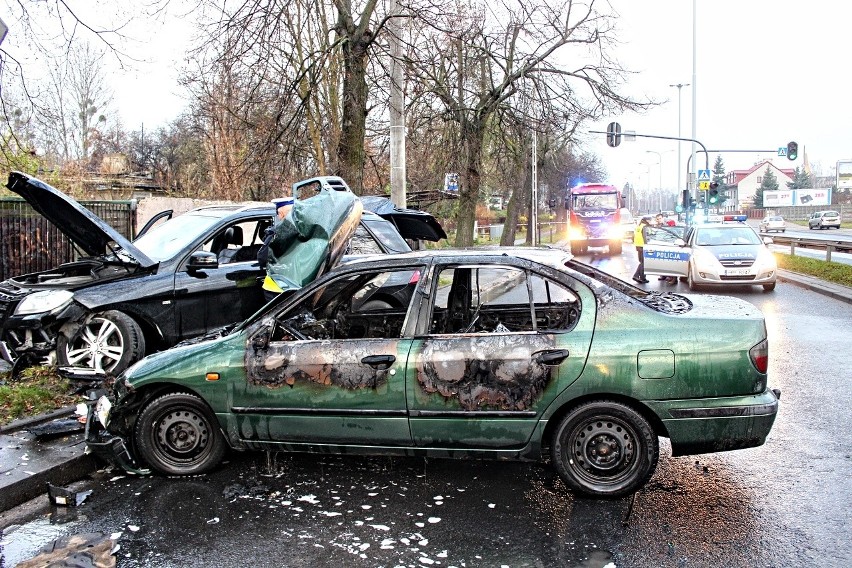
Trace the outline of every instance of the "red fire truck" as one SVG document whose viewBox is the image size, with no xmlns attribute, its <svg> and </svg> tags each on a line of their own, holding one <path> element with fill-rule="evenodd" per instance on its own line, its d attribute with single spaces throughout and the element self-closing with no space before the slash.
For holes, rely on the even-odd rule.
<svg viewBox="0 0 852 568">
<path fill-rule="evenodd" d="M 569 236 L 572 254 L 582 254 L 590 247 L 607 247 L 610 255 L 619 255 L 622 251 L 623 229 L 621 225 L 620 213 L 624 199 L 621 192 L 615 186 L 589 183 L 581 183 L 569 189 L 566 204 L 569 215 Z"/>
</svg>

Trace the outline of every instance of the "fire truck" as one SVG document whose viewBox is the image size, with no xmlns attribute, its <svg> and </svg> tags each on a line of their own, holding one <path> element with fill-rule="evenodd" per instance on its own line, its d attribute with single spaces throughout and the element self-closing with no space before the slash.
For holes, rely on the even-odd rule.
<svg viewBox="0 0 852 568">
<path fill-rule="evenodd" d="M 622 193 L 615 186 L 590 183 L 581 183 L 568 190 L 566 205 L 569 216 L 569 236 L 572 253 L 576 255 L 584 253 L 590 247 L 608 247 L 609 255 L 620 255 L 622 251 L 623 230 L 621 223 L 620 215 L 624 200 Z"/>
</svg>

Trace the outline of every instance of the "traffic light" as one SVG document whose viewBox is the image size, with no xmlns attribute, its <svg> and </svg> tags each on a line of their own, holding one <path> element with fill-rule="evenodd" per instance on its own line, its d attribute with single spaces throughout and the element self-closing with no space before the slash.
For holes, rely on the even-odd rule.
<svg viewBox="0 0 852 568">
<path fill-rule="evenodd" d="M 788 160 L 796 160 L 798 152 L 798 144 L 794 141 L 792 141 L 787 144 L 787 156 Z"/>
<path fill-rule="evenodd" d="M 719 198 L 718 183 L 716 182 L 711 182 L 709 187 L 710 187 L 708 194 L 708 202 L 711 204 L 716 204 Z"/>
<path fill-rule="evenodd" d="M 610 122 L 607 128 L 607 144 L 611 147 L 616 147 L 620 144 L 621 140 L 621 125 L 616 122 Z"/>
</svg>

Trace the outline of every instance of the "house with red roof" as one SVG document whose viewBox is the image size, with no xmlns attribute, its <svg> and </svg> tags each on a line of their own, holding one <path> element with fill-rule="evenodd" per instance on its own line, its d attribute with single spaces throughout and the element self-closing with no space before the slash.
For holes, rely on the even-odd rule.
<svg viewBox="0 0 852 568">
<path fill-rule="evenodd" d="M 780 169 L 768 160 L 759 163 L 746 170 L 733 170 L 726 173 L 725 182 L 729 187 L 729 199 L 724 203 L 725 208 L 747 209 L 753 205 L 755 195 L 762 182 L 767 170 L 771 168 L 778 182 L 778 189 L 787 189 L 787 182 L 792 182 L 796 171 L 792 168 Z"/>
</svg>

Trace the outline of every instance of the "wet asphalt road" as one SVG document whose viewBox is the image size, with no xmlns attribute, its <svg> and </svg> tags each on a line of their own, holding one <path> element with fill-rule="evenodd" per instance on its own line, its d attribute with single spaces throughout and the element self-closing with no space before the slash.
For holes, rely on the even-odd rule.
<svg viewBox="0 0 852 568">
<path fill-rule="evenodd" d="M 40 510 L 22 518 L 20 527 L 3 537 L 3 568 L 35 554 L 39 546 L 61 535 L 88 532 L 119 533 L 118 566 L 187 567 L 298 566 L 585 566 L 590 567 L 851 566 L 852 558 L 852 448 L 848 353 L 852 347 L 852 306 L 783 282 L 773 293 L 746 287 L 733 294 L 757 305 L 765 313 L 770 341 L 770 384 L 783 390 L 779 417 L 764 447 L 717 454 L 672 458 L 667 444 L 661 443 L 661 461 L 649 485 L 632 499 L 602 500 L 576 498 L 546 464 L 278 454 L 271 463 L 263 453 L 237 454 L 213 475 L 189 479 L 120 477 L 107 472 L 80 486 L 94 491 L 80 508 Z M 627 246 L 621 258 L 585 258 L 617 274 L 632 272 L 634 251 Z M 648 286 L 688 292 L 684 283 L 672 287 L 653 280 Z"/>
</svg>

